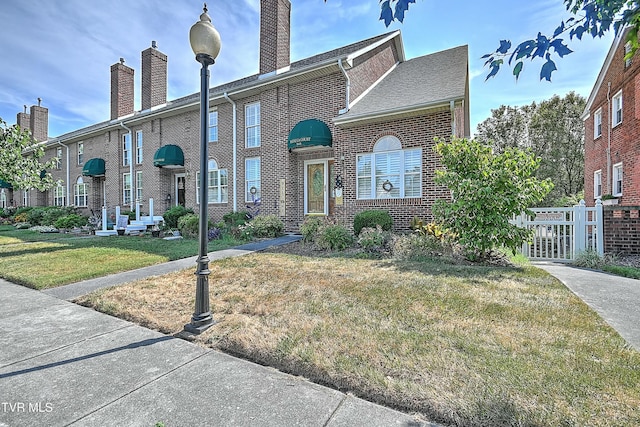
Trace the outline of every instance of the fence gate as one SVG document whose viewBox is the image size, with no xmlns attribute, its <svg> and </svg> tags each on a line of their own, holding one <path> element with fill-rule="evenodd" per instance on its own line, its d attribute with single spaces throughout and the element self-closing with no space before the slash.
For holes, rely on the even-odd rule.
<svg viewBox="0 0 640 427">
<path fill-rule="evenodd" d="M 603 210 L 601 201 L 597 199 L 595 207 L 587 207 L 583 199 L 577 206 L 562 208 L 532 208 L 533 217 L 523 213 L 511 222 L 521 227 L 525 227 L 533 230 L 531 241 L 523 244 L 521 253 L 533 260 L 542 260 L 568 262 L 574 260 L 577 254 L 589 249 L 595 250 L 598 254 L 603 255 L 604 251 L 603 232 Z"/>
</svg>

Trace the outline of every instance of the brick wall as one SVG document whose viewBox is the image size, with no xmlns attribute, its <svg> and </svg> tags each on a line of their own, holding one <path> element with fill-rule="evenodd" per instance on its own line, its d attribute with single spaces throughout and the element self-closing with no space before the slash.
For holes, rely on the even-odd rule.
<svg viewBox="0 0 640 427">
<path fill-rule="evenodd" d="M 272 72 L 290 65 L 290 18 L 291 4 L 289 0 L 264 0 L 260 2 L 261 6 L 260 20 L 260 57 L 259 66 L 260 74 L 264 74 Z"/>
<path fill-rule="evenodd" d="M 124 60 L 120 60 L 123 62 L 111 65 L 111 114 L 110 118 L 113 119 L 134 113 L 134 70 L 124 64 Z"/>
<path fill-rule="evenodd" d="M 48 140 L 48 109 L 44 107 L 33 105 L 30 109 L 29 121 L 33 139 L 39 142 L 42 142 Z"/>
<path fill-rule="evenodd" d="M 603 212 L 604 228 L 604 251 L 607 253 L 613 253 L 623 255 L 640 255 L 640 206 L 604 206 Z"/>
<path fill-rule="evenodd" d="M 142 83 L 141 106 L 141 110 L 146 110 L 158 105 L 166 103 L 167 97 L 167 55 L 159 51 L 154 47 L 150 47 L 142 52 Z"/>
</svg>

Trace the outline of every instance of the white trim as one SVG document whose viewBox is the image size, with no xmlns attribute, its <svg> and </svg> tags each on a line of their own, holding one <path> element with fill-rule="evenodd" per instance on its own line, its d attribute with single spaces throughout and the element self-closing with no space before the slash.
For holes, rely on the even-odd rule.
<svg viewBox="0 0 640 427">
<path fill-rule="evenodd" d="M 304 191 L 303 189 L 304 197 L 304 215 L 323 215 L 328 216 L 329 212 L 329 167 L 328 165 L 329 159 L 316 159 L 314 160 L 308 160 L 304 162 Z M 307 166 L 313 164 L 322 164 L 324 168 L 324 213 L 308 213 L 308 179 Z"/>
<path fill-rule="evenodd" d="M 593 179 L 593 193 L 594 199 L 598 199 L 603 195 L 602 192 L 602 170 L 600 169 L 595 171 L 594 170 Z M 600 189 L 599 194 L 597 191 L 598 187 L 596 184 L 596 176 L 599 176 L 599 183 Z"/>
<path fill-rule="evenodd" d="M 624 100 L 623 98 L 622 89 L 620 89 L 611 99 L 611 127 L 613 128 L 619 125 L 623 122 L 624 112 L 623 104 Z M 616 122 L 617 117 L 616 102 L 617 98 L 619 101 L 620 120 Z"/>
<path fill-rule="evenodd" d="M 620 162 L 613 165 L 612 170 L 612 195 L 617 197 L 623 195 L 624 177 L 623 168 L 623 164 L 624 163 Z M 620 191 L 616 191 L 616 183 L 619 179 L 620 183 Z"/>
</svg>

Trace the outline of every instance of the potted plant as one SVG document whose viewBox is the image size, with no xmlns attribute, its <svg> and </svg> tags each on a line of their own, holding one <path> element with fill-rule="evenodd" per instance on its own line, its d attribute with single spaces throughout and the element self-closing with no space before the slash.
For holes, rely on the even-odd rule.
<svg viewBox="0 0 640 427">
<path fill-rule="evenodd" d="M 157 223 L 156 222 L 152 228 L 151 234 L 152 232 L 152 237 L 159 237 L 160 235 L 160 228 L 159 228 Z"/>
<path fill-rule="evenodd" d="M 618 203 L 618 198 L 610 194 L 605 194 L 599 199 L 602 201 L 603 205 L 617 205 Z"/>
</svg>

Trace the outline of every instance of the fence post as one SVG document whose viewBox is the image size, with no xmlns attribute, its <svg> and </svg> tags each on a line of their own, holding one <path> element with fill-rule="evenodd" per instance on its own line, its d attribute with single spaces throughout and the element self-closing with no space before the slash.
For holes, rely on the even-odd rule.
<svg viewBox="0 0 640 427">
<path fill-rule="evenodd" d="M 586 205 L 584 200 L 581 200 L 579 204 L 574 206 L 574 228 L 573 232 L 574 236 L 574 247 L 572 257 L 574 260 L 578 253 L 579 253 L 586 249 L 586 228 L 585 223 Z"/>
<path fill-rule="evenodd" d="M 597 252 L 600 256 L 604 255 L 604 229 L 603 210 L 603 206 L 601 200 L 597 198 L 595 207 L 596 225 L 596 248 Z"/>
</svg>

